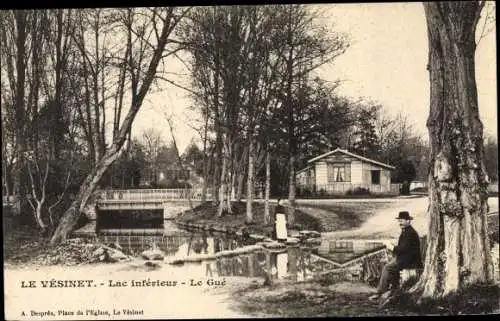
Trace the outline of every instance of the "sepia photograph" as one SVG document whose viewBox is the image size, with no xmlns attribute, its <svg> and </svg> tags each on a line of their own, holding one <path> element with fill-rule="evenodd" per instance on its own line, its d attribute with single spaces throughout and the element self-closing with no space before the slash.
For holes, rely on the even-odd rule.
<svg viewBox="0 0 500 321">
<path fill-rule="evenodd" d="M 496 11 L 495 1 L 436 2 L 327 3 L 130 7 L 0 9 L 0 32 L 3 264 L 4 320 L 106 320 L 425 316 L 500 314 Z"/>
</svg>

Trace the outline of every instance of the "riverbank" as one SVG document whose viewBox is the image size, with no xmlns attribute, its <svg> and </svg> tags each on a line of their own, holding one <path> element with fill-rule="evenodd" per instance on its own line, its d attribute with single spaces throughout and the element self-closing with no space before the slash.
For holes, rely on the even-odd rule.
<svg viewBox="0 0 500 321">
<path fill-rule="evenodd" d="M 254 317 L 285 317 L 289 318 L 296 317 L 361 317 L 418 315 L 407 310 L 388 307 L 381 307 L 378 302 L 371 302 L 368 298 L 376 292 L 375 288 L 361 282 L 334 281 L 331 277 L 326 275 L 308 281 L 296 283 L 283 282 L 270 286 L 265 286 L 258 284 L 250 284 L 234 292 L 233 297 L 240 298 L 235 303 L 239 310 Z"/>
<path fill-rule="evenodd" d="M 94 238 L 70 238 L 60 244 L 54 245 L 49 244 L 50 239 L 38 230 L 28 225 L 21 225 L 17 223 L 15 217 L 8 215 L 4 215 L 3 220 L 4 226 L 3 235 L 4 267 L 14 268 L 37 269 L 41 266 L 73 266 L 97 263 L 119 262 L 131 259 L 113 244 L 105 244 Z"/>
<path fill-rule="evenodd" d="M 249 224 L 245 222 L 246 206 L 246 202 L 233 202 L 233 213 L 217 217 L 217 207 L 210 202 L 207 202 L 195 208 L 192 212 L 189 210 L 185 212 L 176 219 L 176 222 L 183 224 L 195 223 L 199 226 L 205 226 L 208 228 L 223 229 L 227 231 L 244 231 L 250 234 L 260 235 L 264 237 L 271 237 L 274 226 L 274 222 L 267 224 L 264 223 L 264 204 L 260 202 L 255 202 L 252 204 L 253 222 Z M 321 226 L 319 220 L 299 209 L 295 211 L 295 224 L 289 226 L 289 231 L 309 230 L 316 231 L 321 231 Z M 270 213 L 274 213 L 276 204 L 270 204 Z"/>
<path fill-rule="evenodd" d="M 29 264 L 32 260 L 43 252 L 48 246 L 48 240 L 36 229 L 30 226 L 24 225 L 19 225 L 14 218 L 5 210 L 3 218 L 3 243 L 4 265 L 24 265 Z"/>
<path fill-rule="evenodd" d="M 233 297 L 239 298 L 235 303 L 239 310 L 254 317 L 362 317 L 385 316 L 451 315 L 468 314 L 483 314 L 496 313 L 500 312 L 498 304 L 500 289 L 497 285 L 471 287 L 459 293 L 440 300 L 428 300 L 419 304 L 405 292 L 396 293 L 389 304 L 382 305 L 378 302 L 369 301 L 369 297 L 375 293 L 376 289 L 360 282 L 334 282 L 327 278 L 323 278 L 306 282 L 291 284 L 284 283 L 269 287 L 253 284 L 244 287 L 234 292 Z"/>
</svg>

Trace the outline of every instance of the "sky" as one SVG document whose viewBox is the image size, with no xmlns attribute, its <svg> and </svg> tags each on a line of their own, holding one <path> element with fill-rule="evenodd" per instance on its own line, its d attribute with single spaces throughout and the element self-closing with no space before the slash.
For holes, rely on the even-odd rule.
<svg viewBox="0 0 500 321">
<path fill-rule="evenodd" d="M 361 97 L 381 104 L 390 114 L 395 115 L 401 112 L 411 120 L 415 131 L 426 138 L 428 134 L 426 124 L 429 111 L 429 80 L 426 68 L 428 56 L 427 33 L 424 11 L 421 3 L 398 3 L 354 4 L 327 4 L 317 5 L 322 13 L 321 22 L 327 25 L 331 30 L 349 34 L 350 46 L 344 54 L 335 59 L 333 63 L 322 67 L 316 74 L 329 81 L 340 80 L 339 94 L 357 99 Z M 174 124 L 174 134 L 181 153 L 192 139 L 200 136 L 189 125 L 197 115 L 188 108 L 192 103 L 184 90 L 168 84 L 165 89 L 150 95 L 136 118 L 132 131 L 133 136 L 138 137 L 144 129 L 153 127 L 161 134 L 165 141 L 171 141 L 171 136 L 166 119 L 166 115 L 171 116 Z M 485 135 L 497 136 L 496 47 L 496 29 L 479 42 L 476 53 L 476 78 L 478 89 L 479 111 L 484 127 Z M 171 60 L 168 67 L 173 71 L 187 73 L 179 61 Z M 187 78 L 178 81 L 186 84 Z M 483 25 L 481 20 L 478 27 Z"/>
</svg>

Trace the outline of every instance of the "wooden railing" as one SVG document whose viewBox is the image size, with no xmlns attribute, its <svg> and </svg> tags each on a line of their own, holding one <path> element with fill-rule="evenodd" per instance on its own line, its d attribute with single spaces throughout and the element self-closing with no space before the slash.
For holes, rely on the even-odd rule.
<svg viewBox="0 0 500 321">
<path fill-rule="evenodd" d="M 202 200 L 202 188 L 193 188 L 191 189 L 144 189 L 110 190 L 100 190 L 97 192 L 99 201 L 135 201 L 139 202 L 144 201 L 156 201 L 181 200 Z M 210 190 L 207 190 L 207 199 L 211 198 Z"/>
</svg>

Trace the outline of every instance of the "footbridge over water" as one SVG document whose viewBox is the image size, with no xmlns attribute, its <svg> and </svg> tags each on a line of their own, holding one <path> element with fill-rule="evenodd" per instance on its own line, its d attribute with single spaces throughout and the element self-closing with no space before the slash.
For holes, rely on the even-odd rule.
<svg viewBox="0 0 500 321">
<path fill-rule="evenodd" d="M 183 212 L 202 204 L 202 192 L 201 188 L 193 188 L 189 189 L 130 189 L 96 190 L 95 195 L 94 204 L 90 204 L 90 223 L 73 233 L 84 235 L 92 234 L 97 232 L 97 226 L 98 216 L 115 211 L 127 212 L 131 213 L 143 211 L 158 210 L 162 210 L 163 216 L 163 220 L 171 220 Z M 209 193 L 207 197 L 211 197 Z M 162 225 L 167 226 L 167 224 Z"/>
<path fill-rule="evenodd" d="M 168 219 L 173 218 L 180 213 L 191 208 L 191 206 L 195 207 L 202 203 L 202 189 L 193 188 L 191 189 L 134 189 L 112 190 L 97 190 L 97 196 L 96 205 L 99 210 L 119 210 L 164 209 L 164 218 Z"/>
</svg>

